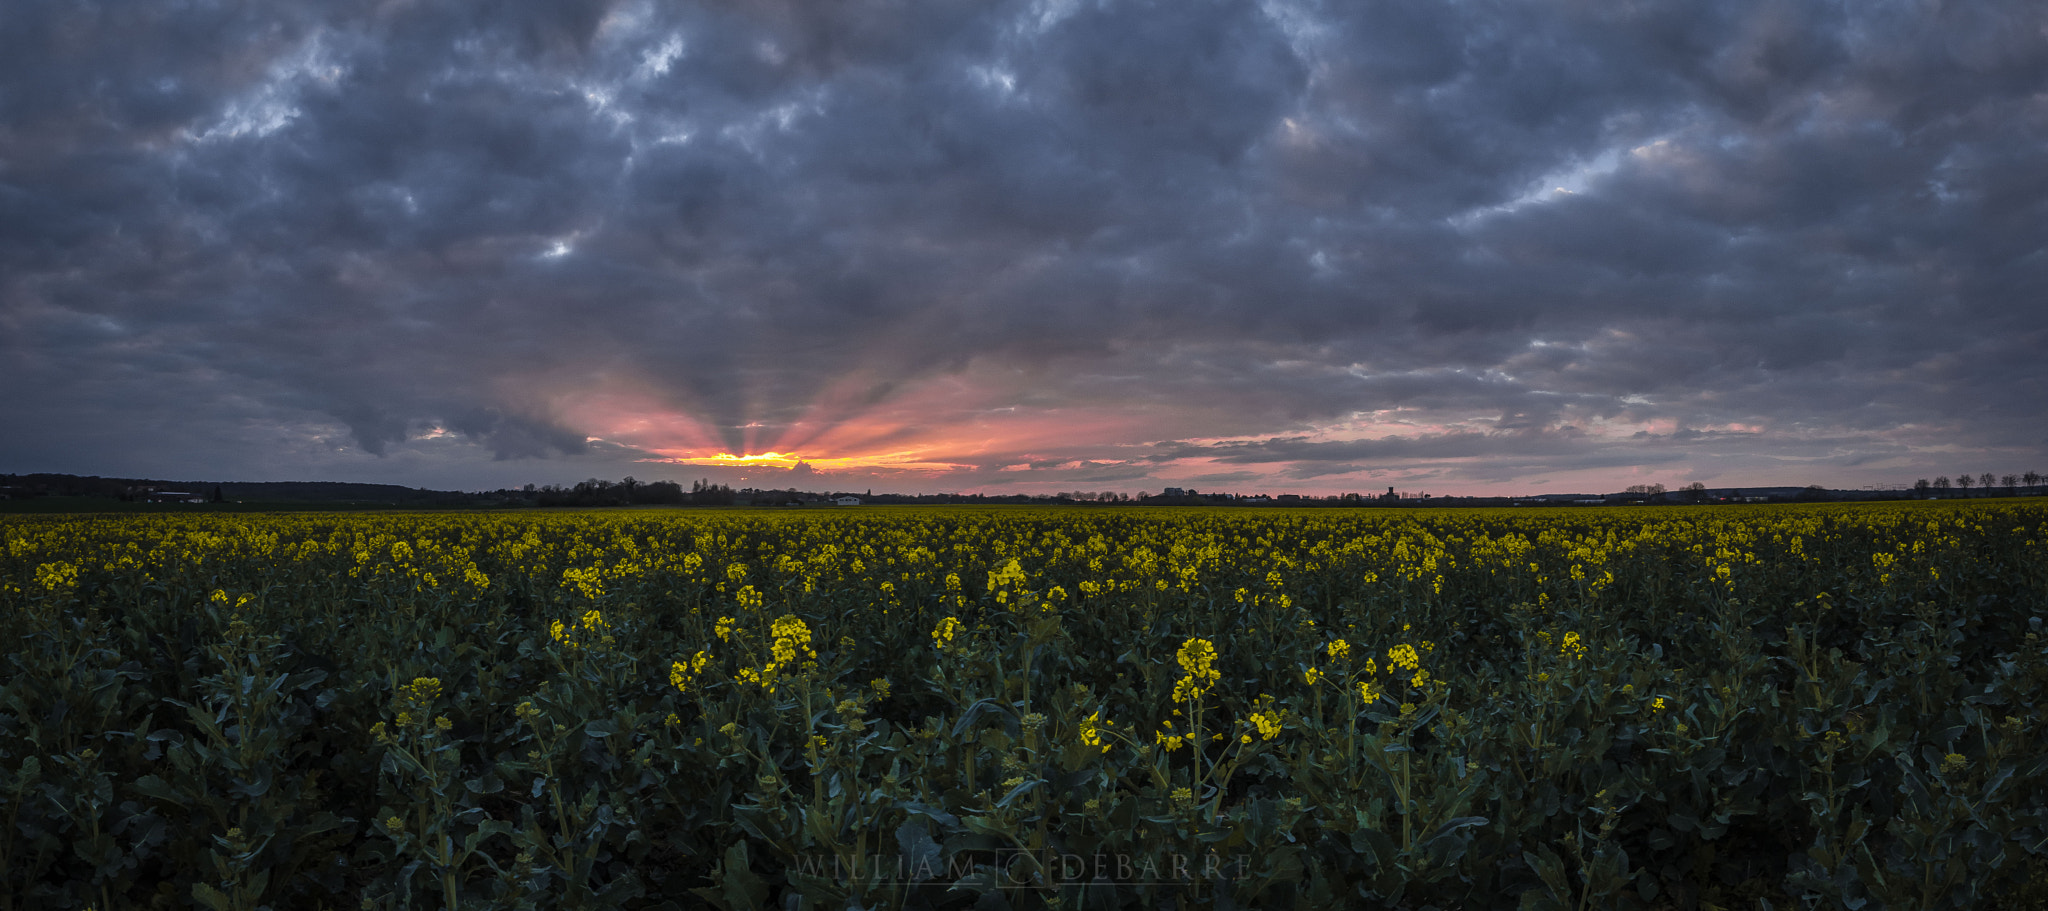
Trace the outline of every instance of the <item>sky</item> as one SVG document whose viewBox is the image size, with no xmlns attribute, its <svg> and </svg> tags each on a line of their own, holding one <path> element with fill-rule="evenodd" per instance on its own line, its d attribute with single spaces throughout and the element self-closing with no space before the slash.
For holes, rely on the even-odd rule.
<svg viewBox="0 0 2048 911">
<path fill-rule="evenodd" d="M 346 480 L 465 490 L 625 476 L 809 489 L 990 492 L 1143 491 L 1528 493 L 1617 491 L 1634 484 L 1865 486 L 2048 464 L 2048 6 L 2040 3 L 1345 0 L 847 0 L 79 3 L 14 0 L 0 19 L 0 471 L 223 480 Z"/>
</svg>

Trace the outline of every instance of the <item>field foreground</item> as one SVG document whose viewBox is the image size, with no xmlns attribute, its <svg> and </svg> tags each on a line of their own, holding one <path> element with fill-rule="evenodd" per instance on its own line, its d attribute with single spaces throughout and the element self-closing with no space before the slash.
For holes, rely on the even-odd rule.
<svg viewBox="0 0 2048 911">
<path fill-rule="evenodd" d="M 834 511 L 17 517 L 0 521 L 0 651 L 0 908 L 887 908 L 1270 907 L 1451 908 L 2048 907 L 2048 744 L 2039 710 L 2048 680 L 2048 510 L 2037 503 L 1986 501 L 1882 506 L 1456 511 L 869 509 Z"/>
</svg>

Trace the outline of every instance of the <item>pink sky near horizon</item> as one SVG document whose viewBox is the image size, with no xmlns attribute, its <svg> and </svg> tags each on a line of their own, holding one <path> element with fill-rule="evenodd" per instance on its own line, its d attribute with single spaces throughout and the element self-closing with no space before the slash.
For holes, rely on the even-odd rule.
<svg viewBox="0 0 2048 911">
<path fill-rule="evenodd" d="M 1454 434 L 1487 434 L 1491 418 L 1435 422 L 1418 412 L 1393 412 L 1279 432 L 1230 437 L 1184 436 L 1207 420 L 1198 408 L 1178 411 L 1101 402 L 1044 408 L 1013 404 L 1017 395 L 987 382 L 988 377 L 948 376 L 929 381 L 877 402 L 862 402 L 847 390 L 860 384 L 852 380 L 828 388 L 794 420 L 775 427 L 762 422 L 745 428 L 751 447 L 734 453 L 705 421 L 652 395 L 616 392 L 588 396 L 569 408 L 596 440 L 625 447 L 639 464 L 676 467 L 673 473 L 744 486 L 966 493 L 1155 492 L 1167 486 L 1240 493 L 1375 494 L 1392 487 L 1403 492 L 1484 496 L 1567 492 L 1610 493 L 1633 485 L 1788 486 L 1910 482 L 1912 478 L 1894 471 L 1846 480 L 1839 472 L 1802 470 L 1796 464 L 1764 465 L 1739 477 L 1684 465 L 1614 465 L 1529 471 L 1503 477 L 1487 455 L 1388 459 L 1383 464 L 1322 466 L 1300 459 L 1231 464 L 1217 448 L 1284 440 L 1336 443 L 1425 441 Z M 1592 444 L 1625 447 L 1638 432 L 1668 437 L 1681 428 L 1669 417 L 1634 422 L 1594 421 L 1581 438 Z M 1752 437 L 1767 431 L 1761 424 L 1734 423 L 1691 430 Z M 1164 446 L 1183 449 L 1168 459 L 1147 460 Z"/>
</svg>

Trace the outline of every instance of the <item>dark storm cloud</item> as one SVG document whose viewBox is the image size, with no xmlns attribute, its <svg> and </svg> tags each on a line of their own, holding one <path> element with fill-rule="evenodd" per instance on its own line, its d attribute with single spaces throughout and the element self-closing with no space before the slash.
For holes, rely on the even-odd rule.
<svg viewBox="0 0 2048 911">
<path fill-rule="evenodd" d="M 3 468 L 158 473 L 151 458 L 241 475 L 370 473 L 556 479 L 547 462 L 488 468 L 474 460 L 570 459 L 567 475 L 622 465 L 633 413 L 686 414 L 730 452 L 817 420 L 824 401 L 848 424 L 949 382 L 977 382 L 982 407 L 1144 414 L 1141 436 L 985 447 L 938 457 L 985 466 L 931 484 L 1112 481 L 1204 471 L 1304 480 L 1396 467 L 1489 483 L 1583 468 L 1682 464 L 1698 475 L 1790 464 L 1908 475 L 1938 461 L 2014 471 L 2048 451 L 2040 300 L 2047 285 L 2048 16 L 2037 3 L 1456 4 L 1432 2 L 733 2 L 692 3 L 15 4 L 0 21 L 0 367 Z M 967 415 L 938 413 L 876 439 L 937 442 Z"/>
</svg>

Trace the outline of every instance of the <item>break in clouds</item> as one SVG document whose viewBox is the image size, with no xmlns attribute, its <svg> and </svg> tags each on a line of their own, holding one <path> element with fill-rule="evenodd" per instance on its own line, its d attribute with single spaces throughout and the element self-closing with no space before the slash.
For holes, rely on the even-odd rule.
<svg viewBox="0 0 2048 911">
<path fill-rule="evenodd" d="M 1269 489 L 1610 490 L 1641 481 L 1851 485 L 2043 467 L 2048 253 L 2048 9 L 2035 2 L 1979 3 L 912 2 L 24 3 L 0 20 L 0 469 L 162 477 L 321 478 L 469 488 L 628 474 L 780 484 L 781 469 L 703 466 L 716 454 L 796 453 L 831 486 L 899 489 Z"/>
</svg>

